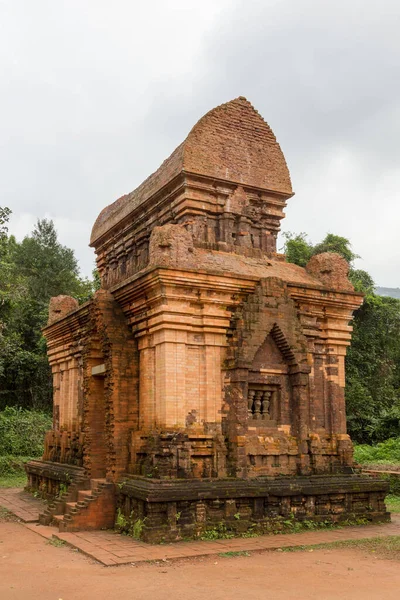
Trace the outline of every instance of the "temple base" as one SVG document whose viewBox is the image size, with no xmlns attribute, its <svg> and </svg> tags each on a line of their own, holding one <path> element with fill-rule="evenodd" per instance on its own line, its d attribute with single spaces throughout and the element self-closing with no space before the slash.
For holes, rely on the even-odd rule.
<svg viewBox="0 0 400 600">
<path fill-rule="evenodd" d="M 294 531 L 332 524 L 363 524 L 369 522 L 382 522 L 391 520 L 384 501 L 388 490 L 388 482 L 358 474 L 331 474 L 305 477 L 267 477 L 247 480 L 241 479 L 158 479 L 127 475 L 115 486 L 116 506 L 113 497 L 110 501 L 115 512 L 115 523 L 119 530 L 151 543 L 171 542 L 186 539 L 209 539 Z M 71 499 L 78 500 L 79 490 L 86 490 L 89 481 L 85 476 L 84 469 L 65 464 L 45 461 L 30 461 L 26 466 L 28 477 L 27 489 L 38 492 L 48 499 L 60 498 L 66 489 L 77 496 Z M 88 529 L 81 518 L 79 528 Z"/>
<path fill-rule="evenodd" d="M 171 542 L 183 539 L 215 539 L 219 537 L 247 536 L 288 531 L 297 531 L 303 528 L 313 528 L 313 523 L 322 525 L 339 524 L 363 524 L 369 522 L 390 521 L 390 514 L 386 510 L 384 499 L 388 489 L 387 482 L 374 480 L 364 476 L 352 474 L 285 478 L 262 478 L 254 480 L 150 480 L 139 477 L 126 479 L 119 485 L 117 503 L 120 529 L 151 543 Z"/>
</svg>

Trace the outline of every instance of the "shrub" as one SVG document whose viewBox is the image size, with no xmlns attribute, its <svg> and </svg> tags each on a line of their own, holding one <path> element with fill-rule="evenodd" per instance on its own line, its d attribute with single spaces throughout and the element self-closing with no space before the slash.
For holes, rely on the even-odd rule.
<svg viewBox="0 0 400 600">
<path fill-rule="evenodd" d="M 25 475 L 24 464 L 32 457 L 22 456 L 4 455 L 6 456 L 0 456 L 0 477 L 18 475 Z"/>
<path fill-rule="evenodd" d="M 38 457 L 42 455 L 44 435 L 47 430 L 51 429 L 52 423 L 50 415 L 44 412 L 24 410 L 13 407 L 6 407 L 0 414 L 0 456 L 6 457 L 7 455 L 18 456 L 29 456 Z"/>
<path fill-rule="evenodd" d="M 400 476 L 394 475 L 386 475 L 386 474 L 382 477 L 387 480 L 389 484 L 389 493 L 395 497 L 397 497 L 399 502 L 400 500 Z"/>
<path fill-rule="evenodd" d="M 400 463 L 400 437 L 395 438 L 391 438 L 374 446 L 363 444 L 355 446 L 354 457 L 357 462 L 363 464 L 382 462 L 393 463 Z"/>
</svg>

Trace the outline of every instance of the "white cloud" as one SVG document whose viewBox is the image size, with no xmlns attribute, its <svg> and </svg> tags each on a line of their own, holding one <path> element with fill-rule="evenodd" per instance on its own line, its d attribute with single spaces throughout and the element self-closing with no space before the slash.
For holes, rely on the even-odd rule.
<svg viewBox="0 0 400 600">
<path fill-rule="evenodd" d="M 0 203 L 13 209 L 13 226 L 20 236 L 29 232 L 36 218 L 53 216 L 64 244 L 73 247 L 85 273 L 90 274 L 93 256 L 87 245 L 94 220 L 102 208 L 141 183 L 185 137 L 194 123 L 211 107 L 244 94 L 272 126 L 287 158 L 296 194 L 289 202 L 283 230 L 307 231 L 316 242 L 328 231 L 347 236 L 363 259 L 360 265 L 371 273 L 380 285 L 400 286 L 397 228 L 400 212 L 396 198 L 399 187 L 400 89 L 398 66 L 400 61 L 399 8 L 397 0 L 328 0 L 318 3 L 312 0 L 164 0 L 139 3 L 128 0 L 36 0 L 3 0 L 0 4 L 0 166 Z"/>
</svg>

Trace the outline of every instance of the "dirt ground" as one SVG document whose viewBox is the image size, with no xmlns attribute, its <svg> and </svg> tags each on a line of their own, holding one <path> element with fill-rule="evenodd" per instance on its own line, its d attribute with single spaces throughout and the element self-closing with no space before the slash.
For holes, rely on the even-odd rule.
<svg viewBox="0 0 400 600">
<path fill-rule="evenodd" d="M 383 559 L 363 550 L 346 548 L 317 550 L 291 553 L 277 552 L 252 553 L 248 556 L 218 557 L 135 566 L 103 567 L 66 546 L 56 547 L 18 522 L 1 521 L 0 526 L 0 599 L 5 600 L 111 600 L 122 598 L 128 600 L 201 600 L 271 599 L 278 600 L 319 600 L 342 599 L 349 600 L 398 599 L 400 586 L 400 565 L 398 561 Z"/>
</svg>

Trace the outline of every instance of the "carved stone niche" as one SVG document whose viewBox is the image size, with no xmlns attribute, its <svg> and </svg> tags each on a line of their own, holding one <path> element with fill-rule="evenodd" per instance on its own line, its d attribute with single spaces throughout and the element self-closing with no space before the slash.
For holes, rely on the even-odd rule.
<svg viewBox="0 0 400 600">
<path fill-rule="evenodd" d="M 248 419 L 257 422 L 260 424 L 273 427 L 277 425 L 279 410 L 281 390 L 281 386 L 275 385 L 249 384 L 248 389 Z"/>
<path fill-rule="evenodd" d="M 289 367 L 288 362 L 277 346 L 272 334 L 270 333 L 265 340 L 255 355 L 251 369 L 248 373 L 247 402 L 248 416 L 248 424 L 252 426 L 274 427 L 284 424 L 290 425 L 291 388 L 289 378 Z"/>
</svg>

